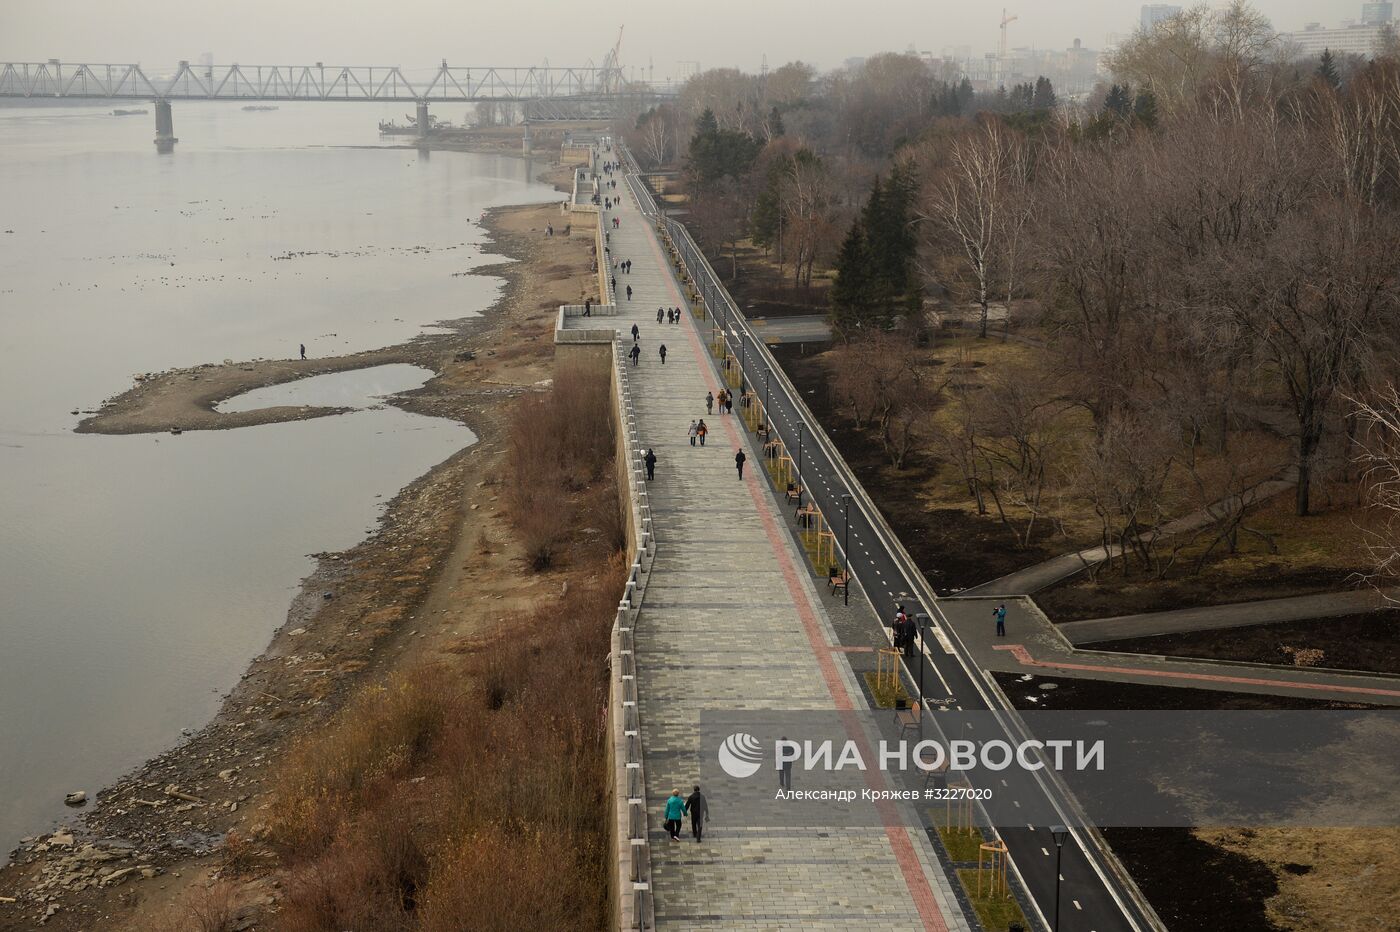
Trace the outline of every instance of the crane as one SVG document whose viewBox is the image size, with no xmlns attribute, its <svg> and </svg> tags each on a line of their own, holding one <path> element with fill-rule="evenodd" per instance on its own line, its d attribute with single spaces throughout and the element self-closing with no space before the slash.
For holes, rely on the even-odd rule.
<svg viewBox="0 0 1400 932">
<path fill-rule="evenodd" d="M 1007 36 L 1007 27 L 1009 23 L 1015 21 L 1020 17 L 1013 15 L 1008 17 L 1006 9 L 1003 7 L 1000 29 L 999 67 L 1004 68 L 1008 49 Z"/>
<path fill-rule="evenodd" d="M 602 65 L 603 71 L 604 93 L 614 93 L 621 90 L 622 80 L 620 64 L 620 48 L 625 26 L 620 26 L 617 40 L 614 46 L 607 54 Z"/>
</svg>

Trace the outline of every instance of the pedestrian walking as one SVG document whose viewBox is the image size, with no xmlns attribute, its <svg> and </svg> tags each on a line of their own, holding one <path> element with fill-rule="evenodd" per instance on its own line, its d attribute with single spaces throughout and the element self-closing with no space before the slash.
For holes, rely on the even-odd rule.
<svg viewBox="0 0 1400 932">
<path fill-rule="evenodd" d="M 667 800 L 665 807 L 665 817 L 666 827 L 672 841 L 679 841 L 682 821 L 685 813 L 685 801 L 682 797 L 680 789 L 675 789 L 672 794 Z"/>
<path fill-rule="evenodd" d="M 688 429 L 689 446 L 695 447 L 697 443 L 697 431 L 698 429 L 696 420 L 692 419 Z"/>
<path fill-rule="evenodd" d="M 720 413 L 724 414 L 725 410 L 726 390 L 722 388 L 717 399 L 719 407 Z"/>
<path fill-rule="evenodd" d="M 746 454 L 741 450 L 735 454 L 735 462 L 739 480 L 743 480 L 743 471 L 746 460 Z"/>
<path fill-rule="evenodd" d="M 709 430 L 703 419 L 700 419 L 697 425 L 697 435 L 701 447 L 705 447 L 705 439 Z"/>
<path fill-rule="evenodd" d="M 656 318 L 657 324 L 660 325 L 663 319 L 663 312 L 662 308 L 658 308 Z"/>
<path fill-rule="evenodd" d="M 675 310 L 675 314 L 674 323 L 679 324 L 682 316 L 681 309 L 677 307 Z"/>
<path fill-rule="evenodd" d="M 634 323 L 632 326 L 631 331 L 635 344 L 639 339 L 639 329 L 638 325 Z"/>
<path fill-rule="evenodd" d="M 664 365 L 666 360 L 667 352 L 667 348 L 665 344 L 661 344 L 659 348 L 659 354 L 662 366 Z"/>
<path fill-rule="evenodd" d="M 708 391 L 705 400 L 707 410 L 707 414 L 713 414 L 714 394 Z"/>
<path fill-rule="evenodd" d="M 585 299 L 585 311 L 583 316 L 587 317 L 591 317 L 591 297 Z"/>
<path fill-rule="evenodd" d="M 617 284 L 615 275 L 610 277 L 611 286 L 614 292 L 616 291 Z"/>
<path fill-rule="evenodd" d="M 732 414 L 733 406 L 733 394 L 726 392 L 724 402 L 726 413 Z"/>
<path fill-rule="evenodd" d="M 992 611 L 996 621 L 996 635 L 1003 638 L 1006 634 L 1005 622 L 1007 611 L 1004 603 L 1001 603 Z"/>
<path fill-rule="evenodd" d="M 707 800 L 702 793 L 699 785 L 694 785 L 692 794 L 686 799 L 685 810 L 691 817 L 691 828 L 694 839 L 698 843 L 702 841 L 704 825 L 709 816 Z"/>
<path fill-rule="evenodd" d="M 632 266 L 632 261 L 627 259 L 626 263 L 627 274 L 631 275 L 630 274 Z"/>
<path fill-rule="evenodd" d="M 638 344 L 634 343 L 629 355 L 632 361 L 634 367 L 638 365 L 641 351 Z"/>
<path fill-rule="evenodd" d="M 626 288 L 626 295 L 629 302 L 632 300 L 633 289 L 629 284 Z"/>
<path fill-rule="evenodd" d="M 303 360 L 307 359 L 306 352 L 306 348 L 304 344 L 299 344 L 300 359 Z"/>
<path fill-rule="evenodd" d="M 648 481 L 654 480 L 654 475 L 657 458 L 653 449 L 649 448 L 644 458 L 644 462 Z"/>
</svg>

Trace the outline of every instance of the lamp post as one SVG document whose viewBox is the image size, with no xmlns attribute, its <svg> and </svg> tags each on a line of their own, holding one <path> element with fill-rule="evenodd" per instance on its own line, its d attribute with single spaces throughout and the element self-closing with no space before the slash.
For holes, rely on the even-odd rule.
<svg viewBox="0 0 1400 932">
<path fill-rule="evenodd" d="M 765 365 L 764 374 L 764 398 L 762 411 L 764 420 L 764 425 L 767 429 L 766 438 L 771 437 L 772 433 L 771 414 L 769 408 L 769 388 L 771 376 L 771 368 Z"/>
<path fill-rule="evenodd" d="M 1062 825 L 1052 825 L 1050 829 L 1056 848 L 1054 921 L 1052 927 L 1052 932 L 1058 932 L 1059 928 L 1062 850 L 1064 842 L 1070 834 L 1068 828 Z"/>
<path fill-rule="evenodd" d="M 927 710 L 924 695 L 924 667 L 926 662 L 925 643 L 925 635 L 929 620 L 927 613 L 917 612 L 914 617 L 918 634 L 919 649 L 917 683 L 919 710 L 918 722 L 920 740 L 923 740 L 923 720 Z"/>
<path fill-rule="evenodd" d="M 799 482 L 798 507 L 802 507 L 802 499 L 803 489 L 802 484 L 803 438 L 805 426 L 805 422 L 799 421 L 797 427 L 798 432 L 797 469 Z"/>
<path fill-rule="evenodd" d="M 849 593 L 852 571 L 849 544 L 849 508 L 851 501 L 851 495 L 844 492 L 842 496 L 843 506 L 843 548 L 846 564 L 845 570 L 846 584 L 843 589 L 844 604 L 849 605 Z"/>
</svg>

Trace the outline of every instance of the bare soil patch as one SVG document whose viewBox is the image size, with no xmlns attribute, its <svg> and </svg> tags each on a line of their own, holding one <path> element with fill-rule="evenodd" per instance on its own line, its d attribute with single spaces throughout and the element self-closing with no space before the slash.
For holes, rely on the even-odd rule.
<svg viewBox="0 0 1400 932">
<path fill-rule="evenodd" d="M 1321 619 L 1109 641 L 1095 644 L 1094 649 L 1267 664 L 1294 665 L 1299 651 L 1322 651 L 1309 665 L 1341 669 L 1400 675 L 1400 608 Z"/>
</svg>

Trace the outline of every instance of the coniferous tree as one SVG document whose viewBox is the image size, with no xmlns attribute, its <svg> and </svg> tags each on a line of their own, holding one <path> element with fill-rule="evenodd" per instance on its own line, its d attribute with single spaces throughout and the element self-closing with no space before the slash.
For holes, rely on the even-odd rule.
<svg viewBox="0 0 1400 932">
<path fill-rule="evenodd" d="M 1340 88 L 1341 81 L 1334 57 L 1329 48 L 1325 48 L 1320 57 L 1317 73 L 1331 88 Z"/>
<path fill-rule="evenodd" d="M 1039 110 L 1050 110 L 1056 106 L 1057 101 L 1052 82 L 1044 76 L 1040 76 L 1035 83 L 1032 105 L 1032 109 Z"/>
<path fill-rule="evenodd" d="M 1134 102 L 1133 111 L 1134 120 L 1139 124 L 1150 129 L 1155 128 L 1158 119 L 1156 99 L 1152 92 L 1144 90 L 1138 94 Z"/>
<path fill-rule="evenodd" d="M 975 92 L 968 77 L 964 77 L 957 87 L 956 98 L 958 106 L 958 114 L 966 115 L 971 114 L 975 97 Z"/>
<path fill-rule="evenodd" d="M 771 135 L 774 139 L 785 135 L 785 126 L 780 112 L 778 107 L 774 106 L 771 111 L 768 124 Z"/>
<path fill-rule="evenodd" d="M 1126 85 L 1119 85 L 1115 83 L 1111 87 L 1104 104 L 1105 111 L 1122 118 L 1128 117 L 1133 105 L 1133 99 L 1130 88 Z"/>
<path fill-rule="evenodd" d="M 829 293 L 832 322 L 839 332 L 849 333 L 866 325 L 870 318 L 871 284 L 871 266 L 869 249 L 861 219 L 857 218 L 852 224 L 838 254 L 835 270 L 836 276 Z"/>
</svg>

